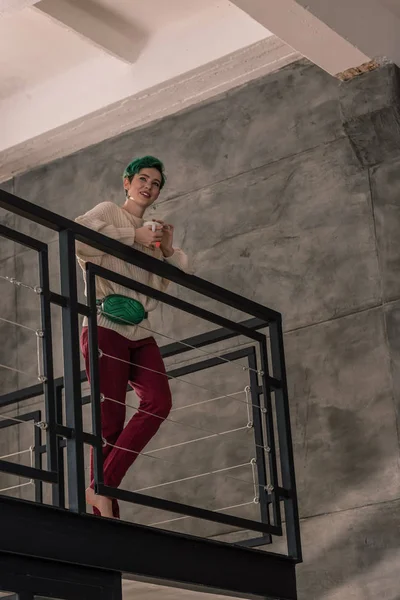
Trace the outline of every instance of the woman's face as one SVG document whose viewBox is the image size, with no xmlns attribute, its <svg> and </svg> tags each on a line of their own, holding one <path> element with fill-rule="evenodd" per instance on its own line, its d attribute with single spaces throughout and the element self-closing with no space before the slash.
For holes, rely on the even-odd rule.
<svg viewBox="0 0 400 600">
<path fill-rule="evenodd" d="M 161 174 L 157 169 L 151 168 L 143 168 L 138 174 L 135 174 L 131 181 L 126 177 L 124 181 L 124 188 L 127 192 L 127 196 L 132 198 L 134 202 L 144 208 L 146 208 L 153 204 L 157 199 L 159 195 L 161 186 Z"/>
</svg>

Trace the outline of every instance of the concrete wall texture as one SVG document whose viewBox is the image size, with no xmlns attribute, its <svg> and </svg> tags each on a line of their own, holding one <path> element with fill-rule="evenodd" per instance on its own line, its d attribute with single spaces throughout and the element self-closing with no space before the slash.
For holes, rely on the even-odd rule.
<svg viewBox="0 0 400 600">
<path fill-rule="evenodd" d="M 73 219 L 101 200 L 123 201 L 120 176 L 125 163 L 133 156 L 149 152 L 165 159 L 169 179 L 156 213 L 175 224 L 178 239 L 191 256 L 196 274 L 283 313 L 295 456 L 305 561 L 298 569 L 300 600 L 399 600 L 399 535 L 400 487 L 398 418 L 400 395 L 400 258 L 398 173 L 400 166 L 398 72 L 391 64 L 342 85 L 304 59 L 277 72 L 192 109 L 92 147 L 3 184 L 19 196 Z M 157 454 L 174 465 L 141 456 L 122 486 L 130 490 L 249 461 L 254 451 L 250 433 L 243 431 Z M 247 466 L 230 473 L 242 481 L 222 477 L 203 478 L 154 490 L 154 494 L 213 508 L 252 502 L 251 473 Z M 25 372 L 1 371 L 3 391 L 35 383 L 36 345 L 34 332 L 2 322 L 0 362 Z M 175 413 L 174 418 L 204 430 L 222 431 L 246 425 L 246 406 L 225 401 Z M 31 290 L 19 289 L 1 280 L 2 317 L 36 329 L 39 325 L 37 299 Z M 0 243 L 0 273 L 34 285 L 38 276 L 35 254 L 9 242 Z M 162 306 L 153 319 L 154 328 L 178 339 L 207 330 L 206 324 Z M 230 366 L 221 366 L 212 373 L 189 376 L 191 382 L 207 386 L 215 395 L 244 389 L 246 374 Z M 0 219 L 49 243 L 53 289 L 58 292 L 57 243 L 55 235 L 4 212 Z M 172 529 L 233 540 L 250 534 L 187 519 L 166 526 Z M 0 454 L 29 448 L 32 437 L 31 425 L 21 425 L 1 433 Z M 165 423 L 148 450 L 200 437 L 200 432 Z M 173 383 L 175 407 L 210 398 L 210 392 Z M 148 524 L 172 517 L 128 505 L 123 506 L 123 517 Z M 236 319 L 244 316 L 174 286 L 174 293 Z M 60 313 L 53 309 L 56 373 L 62 374 Z M 257 517 L 255 504 L 232 509 L 233 514 Z M 42 404 L 33 399 L 18 407 L 20 414 Z M 29 486 L 9 492 L 20 497 L 33 497 Z M 18 483 L 14 477 L 0 476 L 1 487 Z M 90 431 L 89 414 L 85 408 L 85 425 Z M 15 459 L 29 461 L 29 453 Z M 15 408 L 2 413 L 16 415 Z M 244 344 L 239 338 L 229 345 Z"/>
</svg>

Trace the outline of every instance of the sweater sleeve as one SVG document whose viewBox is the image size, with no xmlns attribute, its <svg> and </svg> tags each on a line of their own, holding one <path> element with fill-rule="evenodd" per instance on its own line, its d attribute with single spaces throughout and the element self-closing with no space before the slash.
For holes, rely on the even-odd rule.
<svg viewBox="0 0 400 600">
<path fill-rule="evenodd" d="M 174 252 L 172 256 L 164 258 L 165 262 L 166 262 L 178 268 L 187 273 L 191 273 L 188 256 L 179 248 L 174 248 Z"/>
<path fill-rule="evenodd" d="M 189 260 L 186 254 L 182 250 L 178 248 L 174 248 L 174 254 L 170 257 L 164 257 L 164 261 L 180 269 L 188 274 L 192 274 L 192 270 L 190 268 L 189 264 Z M 166 291 L 170 283 L 169 279 L 162 278 L 162 282 L 161 287 L 162 291 Z"/>
<path fill-rule="evenodd" d="M 112 202 L 104 202 L 99 204 L 83 215 L 74 219 L 77 223 L 123 243 L 132 246 L 135 238 L 135 231 L 134 227 L 117 227 L 110 223 L 112 219 L 112 214 L 116 207 Z M 101 256 L 105 253 L 82 242 L 76 242 L 76 252 L 79 259 L 86 260 Z"/>
</svg>

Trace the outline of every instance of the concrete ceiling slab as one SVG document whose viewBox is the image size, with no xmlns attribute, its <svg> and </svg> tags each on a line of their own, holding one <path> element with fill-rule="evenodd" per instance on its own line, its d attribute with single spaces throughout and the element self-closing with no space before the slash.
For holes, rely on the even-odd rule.
<svg viewBox="0 0 400 600">
<path fill-rule="evenodd" d="M 40 0 L 0 0 L 0 16 L 4 16 L 6 14 L 13 13 L 23 9 L 24 8 L 31 6 L 37 3 Z"/>
<path fill-rule="evenodd" d="M 0 100 L 11 97 L 16 94 L 21 93 L 32 94 L 35 86 L 58 75 L 63 71 L 67 71 L 85 62 L 98 56 L 98 51 L 89 44 L 77 37 L 72 44 L 70 32 L 56 26 L 32 8 L 26 8 L 0 19 Z"/>
</svg>

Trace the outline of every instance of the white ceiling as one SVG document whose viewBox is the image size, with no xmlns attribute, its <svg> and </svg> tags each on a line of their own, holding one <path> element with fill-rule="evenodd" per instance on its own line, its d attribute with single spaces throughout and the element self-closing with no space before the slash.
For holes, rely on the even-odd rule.
<svg viewBox="0 0 400 600">
<path fill-rule="evenodd" d="M 8 97 L 48 80 L 88 61 L 101 57 L 105 53 L 86 38 L 81 37 L 77 32 L 46 16 L 39 8 L 46 3 L 35 1 L 37 7 L 17 10 L 14 3 L 12 12 L 0 15 L 0 99 Z M 169 28 L 177 29 L 178 25 L 185 25 L 190 18 L 197 17 L 208 10 L 216 9 L 222 14 L 224 2 L 213 0 L 192 1 L 178 0 L 154 0 L 150 4 L 139 0 L 85 0 L 86 7 L 106 10 L 101 16 L 110 19 L 110 15 L 115 16 L 119 26 L 124 25 L 124 32 L 129 44 L 129 35 L 135 36 L 139 30 L 148 39 L 161 31 L 165 32 Z M 65 1 L 66 11 L 71 7 Z M 160 55 L 160 62 L 164 62 L 164 56 Z"/>
<path fill-rule="evenodd" d="M 98 54 L 98 49 L 76 35 L 57 25 L 38 11 L 27 8 L 20 11 L 4 15 L 0 19 L 0 100 L 10 97 L 21 92 L 29 93 L 29 89 L 91 59 L 95 59 Z"/>
<path fill-rule="evenodd" d="M 26 0 L 0 0 L 0 181 L 50 160 L 129 129 L 136 125 L 124 113 L 140 100 L 143 112 L 136 115 L 142 124 L 151 117 L 142 100 L 148 95 L 152 103 L 151 114 L 167 114 L 247 80 L 253 71 L 252 62 L 244 62 L 240 53 L 250 45 L 267 42 L 271 32 L 228 0 L 154 0 L 150 3 L 138 0 L 43 0 L 37 2 Z M 267 71 L 293 60 L 294 52 L 289 46 L 278 50 L 273 43 L 271 61 L 264 49 L 253 52 L 256 65 L 253 77 L 261 74 L 259 60 L 262 55 Z M 204 96 L 191 89 L 210 66 L 213 73 L 214 83 L 204 86 Z M 102 127 L 98 126 L 94 136 L 92 122 L 112 112 L 112 122 L 105 119 Z M 226 60 L 232 61 L 232 73 L 226 67 Z M 168 89 L 168 100 L 158 92 Z M 159 97 L 159 105 L 154 106 L 154 93 Z M 92 132 L 86 139 L 84 134 L 87 127 Z M 222 61 L 221 68 L 218 73 L 218 61 Z M 239 63 L 242 71 L 238 74 Z"/>
</svg>

